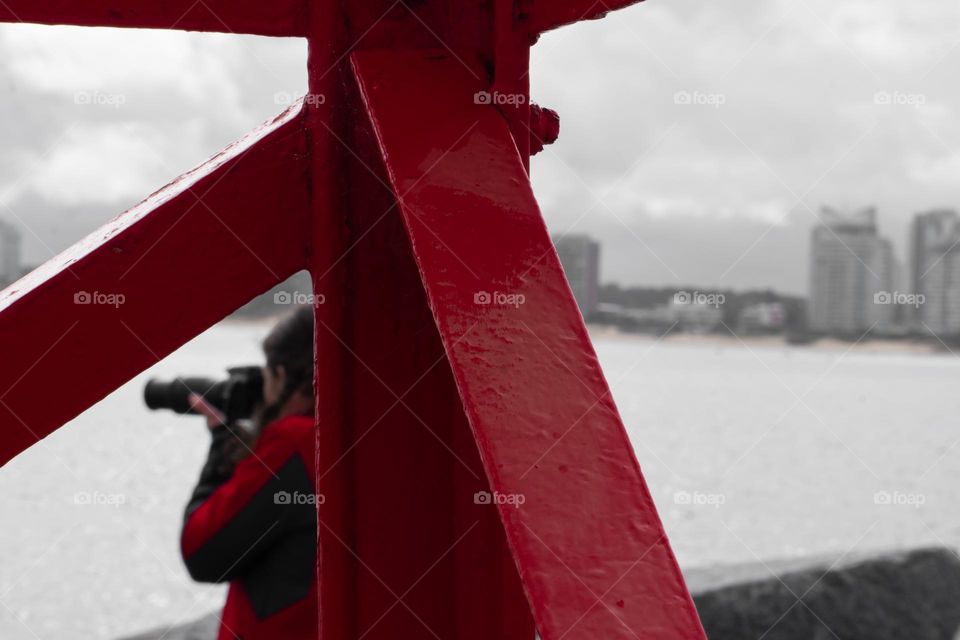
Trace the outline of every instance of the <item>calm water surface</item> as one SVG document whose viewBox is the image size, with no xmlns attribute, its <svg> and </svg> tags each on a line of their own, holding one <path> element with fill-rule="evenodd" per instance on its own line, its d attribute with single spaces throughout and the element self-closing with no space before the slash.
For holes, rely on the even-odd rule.
<svg viewBox="0 0 960 640">
<path fill-rule="evenodd" d="M 875 354 L 725 343 L 719 345 L 602 337 L 596 347 L 678 558 L 685 568 L 811 554 L 856 552 L 937 543 L 960 544 L 960 394 L 956 393 L 960 363 L 953 356 Z M 0 639 L 111 638 L 169 621 L 188 620 L 219 606 L 223 588 L 191 584 L 179 561 L 177 540 L 182 507 L 205 453 L 206 436 L 200 424 L 141 409 L 143 375 L 0 471 L 0 549 Z M 148 375 L 219 374 L 226 365 L 256 361 L 264 326 L 220 325 L 155 367 Z"/>
</svg>

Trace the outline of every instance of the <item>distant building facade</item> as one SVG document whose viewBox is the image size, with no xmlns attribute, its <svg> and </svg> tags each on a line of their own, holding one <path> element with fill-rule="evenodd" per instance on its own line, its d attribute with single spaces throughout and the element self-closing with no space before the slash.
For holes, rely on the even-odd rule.
<svg viewBox="0 0 960 640">
<path fill-rule="evenodd" d="M 17 229 L 10 224 L 0 220 L 0 288 L 10 284 L 19 278 L 21 269 L 21 236 Z"/>
<path fill-rule="evenodd" d="M 694 333 L 710 333 L 715 331 L 723 324 L 722 298 L 718 299 L 717 294 L 696 292 L 692 293 L 684 291 L 676 294 L 671 302 L 666 308 L 667 317 L 679 331 Z"/>
<path fill-rule="evenodd" d="M 915 216 L 911 230 L 911 282 L 914 293 L 922 295 L 923 303 L 916 306 L 912 313 L 915 326 L 940 335 L 960 334 L 960 217 L 955 210 L 942 209 L 921 213 Z"/>
<path fill-rule="evenodd" d="M 766 302 L 746 306 L 738 313 L 738 325 L 741 330 L 748 333 L 769 333 L 781 331 L 785 328 L 787 315 L 784 304 L 779 302 Z"/>
<path fill-rule="evenodd" d="M 813 229 L 811 247 L 809 324 L 812 331 L 847 335 L 861 333 L 873 327 L 885 329 L 892 325 L 895 307 L 888 299 L 895 289 L 896 267 L 891 242 L 878 234 L 875 208 L 867 208 L 851 214 L 843 214 L 826 206 L 822 211 L 822 223 Z"/>
<path fill-rule="evenodd" d="M 554 238 L 554 243 L 567 278 L 579 307 L 584 318 L 589 318 L 595 314 L 598 309 L 600 281 L 600 245 L 587 235 L 577 234 L 572 234 Z"/>
</svg>

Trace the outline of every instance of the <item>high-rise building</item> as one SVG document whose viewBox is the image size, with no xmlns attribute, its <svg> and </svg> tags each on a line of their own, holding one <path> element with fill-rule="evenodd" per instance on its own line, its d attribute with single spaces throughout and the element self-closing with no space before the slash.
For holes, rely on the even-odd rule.
<svg viewBox="0 0 960 640">
<path fill-rule="evenodd" d="M 0 219 L 0 287 L 6 286 L 19 278 L 21 267 L 20 247 L 21 239 L 18 229 Z"/>
<path fill-rule="evenodd" d="M 876 223 L 876 209 L 868 208 L 849 214 L 843 214 L 829 207 L 823 207 L 821 224 L 814 228 L 812 235 L 811 254 L 809 323 L 812 330 L 825 333 L 848 334 L 859 334 L 871 328 L 886 329 L 892 324 L 895 306 L 892 302 L 896 266 L 890 241 L 878 235 Z"/>
<path fill-rule="evenodd" d="M 922 213 L 915 216 L 912 226 L 911 241 L 912 292 L 922 296 L 922 303 L 915 306 L 913 318 L 917 327 L 939 335 L 960 334 L 960 218 L 955 210 L 940 209 Z"/>
<path fill-rule="evenodd" d="M 555 237 L 554 242 L 562 265 L 576 300 L 584 317 L 589 318 L 596 312 L 599 302 L 600 256 L 600 245 L 587 235 L 577 234 Z"/>
</svg>

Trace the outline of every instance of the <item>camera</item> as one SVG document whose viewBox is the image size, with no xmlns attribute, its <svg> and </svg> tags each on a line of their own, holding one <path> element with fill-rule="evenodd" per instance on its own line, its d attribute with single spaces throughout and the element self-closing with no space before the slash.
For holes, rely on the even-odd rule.
<svg viewBox="0 0 960 640">
<path fill-rule="evenodd" d="M 191 408 L 189 398 L 192 393 L 202 397 L 210 404 L 224 413 L 227 424 L 234 424 L 239 421 L 250 419 L 258 405 L 263 401 L 263 378 L 260 366 L 241 366 L 227 369 L 228 376 L 226 380 L 217 380 L 199 377 L 179 377 L 169 381 L 154 379 L 148 381 L 144 390 L 144 401 L 150 410 L 168 409 L 180 414 L 193 414 L 198 413 Z"/>
</svg>

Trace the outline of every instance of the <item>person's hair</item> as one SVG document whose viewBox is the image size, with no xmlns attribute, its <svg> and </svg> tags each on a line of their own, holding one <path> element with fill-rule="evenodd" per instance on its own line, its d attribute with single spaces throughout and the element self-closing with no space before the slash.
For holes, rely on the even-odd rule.
<svg viewBox="0 0 960 640">
<path fill-rule="evenodd" d="M 313 397 L 314 351 L 314 315 L 312 307 L 307 306 L 299 308 L 276 324 L 264 340 L 262 345 L 268 368 L 275 370 L 282 365 L 286 372 L 286 383 L 277 404 L 281 406 L 296 392 L 302 391 L 309 397 Z"/>
</svg>

